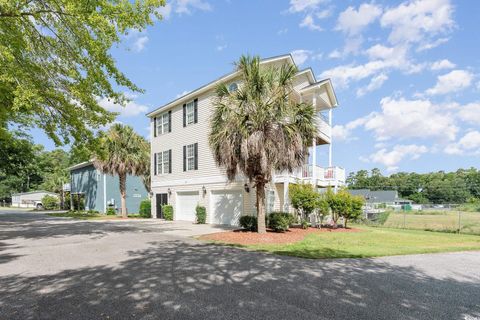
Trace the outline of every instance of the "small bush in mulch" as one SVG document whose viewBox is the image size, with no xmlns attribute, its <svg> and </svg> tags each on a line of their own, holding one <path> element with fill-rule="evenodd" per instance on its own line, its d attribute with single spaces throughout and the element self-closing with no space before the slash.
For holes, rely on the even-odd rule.
<svg viewBox="0 0 480 320">
<path fill-rule="evenodd" d="M 257 231 L 257 217 L 253 216 L 245 215 L 247 216 L 241 216 L 239 220 L 239 225 L 244 229 L 247 231 Z"/>
<path fill-rule="evenodd" d="M 358 232 L 362 230 L 353 228 L 349 229 L 340 228 L 334 229 L 329 229 L 325 228 L 321 229 L 313 228 L 309 228 L 305 229 L 292 227 L 287 231 L 282 233 L 276 232 L 270 229 L 266 231 L 268 233 L 261 234 L 244 230 L 238 230 L 215 233 L 201 236 L 199 239 L 204 240 L 213 241 L 221 243 L 241 245 L 272 244 L 285 244 L 294 243 L 302 240 L 309 234 L 313 233 L 336 232 Z"/>
</svg>

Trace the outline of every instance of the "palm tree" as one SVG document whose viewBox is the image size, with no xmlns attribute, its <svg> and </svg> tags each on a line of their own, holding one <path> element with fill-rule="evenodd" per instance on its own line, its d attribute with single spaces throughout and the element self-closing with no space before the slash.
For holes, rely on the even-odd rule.
<svg viewBox="0 0 480 320">
<path fill-rule="evenodd" d="M 118 175 L 119 179 L 119 186 L 121 197 L 121 212 L 123 218 L 127 218 L 126 201 L 126 180 L 128 175 L 145 175 L 149 170 L 149 145 L 146 139 L 137 134 L 132 127 L 116 123 L 108 131 L 101 135 L 100 140 L 100 150 L 94 159 L 94 164 L 97 169 L 104 173 L 112 175 Z"/>
<path fill-rule="evenodd" d="M 293 80 L 298 71 L 293 64 L 285 64 L 281 66 L 261 66 L 259 57 L 242 56 L 236 64 L 236 68 L 242 78 L 236 90 L 229 90 L 225 84 L 221 84 L 217 87 L 214 112 L 211 122 L 211 130 L 209 141 L 216 161 L 219 166 L 225 168 L 229 181 L 233 181 L 239 172 L 248 178 L 250 183 L 254 183 L 257 198 L 256 203 L 257 209 L 258 233 L 266 233 L 265 218 L 265 185 L 270 182 L 274 170 L 287 171 L 291 172 L 303 164 L 308 156 L 308 148 L 317 134 L 315 118 L 315 111 L 312 105 L 299 102 L 293 88 Z"/>
</svg>

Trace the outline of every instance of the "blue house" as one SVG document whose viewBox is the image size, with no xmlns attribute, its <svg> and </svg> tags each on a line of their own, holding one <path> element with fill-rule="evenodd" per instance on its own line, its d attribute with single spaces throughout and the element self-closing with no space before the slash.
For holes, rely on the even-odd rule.
<svg viewBox="0 0 480 320">
<path fill-rule="evenodd" d="M 71 191 L 71 207 L 77 207 L 79 202 L 86 210 L 96 210 L 103 213 L 107 213 L 107 208 L 112 207 L 119 213 L 121 209 L 121 197 L 119 189 L 119 180 L 118 176 L 114 176 L 102 173 L 94 167 L 93 162 L 84 162 L 69 168 L 71 181 L 70 185 Z M 126 196 L 127 213 L 138 213 L 141 200 L 148 199 L 148 192 L 144 185 L 141 177 L 135 176 L 127 176 L 126 188 L 127 198 Z"/>
</svg>

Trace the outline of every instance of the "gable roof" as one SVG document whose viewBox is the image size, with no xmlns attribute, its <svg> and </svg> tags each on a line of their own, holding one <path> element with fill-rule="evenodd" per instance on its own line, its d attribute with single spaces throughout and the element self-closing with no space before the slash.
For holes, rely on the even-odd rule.
<svg viewBox="0 0 480 320">
<path fill-rule="evenodd" d="M 10 195 L 13 196 L 19 196 L 29 194 L 41 193 L 45 193 L 55 195 L 59 195 L 56 193 L 44 190 L 35 190 L 37 191 L 33 191 L 18 193 L 14 193 Z"/>
<path fill-rule="evenodd" d="M 395 190 L 386 190 L 372 191 L 369 189 L 351 189 L 347 191 L 353 195 L 357 195 L 362 196 L 364 197 L 367 203 L 375 203 L 394 202 L 399 200 L 398 196 L 398 192 Z"/>
<path fill-rule="evenodd" d="M 232 79 L 238 75 L 238 71 L 233 71 L 220 77 L 182 96 L 181 96 L 174 100 L 165 104 L 146 114 L 146 116 L 151 118 L 160 112 L 168 108 L 190 100 L 195 96 L 205 92 L 215 87 L 218 83 L 227 81 Z M 296 65 L 291 54 L 284 54 L 286 55 L 281 55 L 263 59 L 260 60 L 260 64 L 270 63 L 277 61 L 286 60 L 296 66 Z M 310 83 L 315 83 L 316 79 L 312 69 L 311 68 L 307 68 L 299 71 L 296 75 L 306 74 L 309 79 Z"/>
<path fill-rule="evenodd" d="M 66 168 L 70 171 L 77 169 L 78 169 L 92 165 L 93 165 L 93 163 L 90 159 L 90 161 L 86 161 L 75 165 L 68 168 Z"/>
</svg>

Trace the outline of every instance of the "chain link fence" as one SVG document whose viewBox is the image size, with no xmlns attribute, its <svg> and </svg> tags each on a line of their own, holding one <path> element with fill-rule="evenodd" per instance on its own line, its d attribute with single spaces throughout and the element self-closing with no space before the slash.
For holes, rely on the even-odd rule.
<svg viewBox="0 0 480 320">
<path fill-rule="evenodd" d="M 459 210 L 460 206 L 456 204 L 452 204 L 440 205 L 432 204 L 430 205 L 422 205 L 422 210 L 402 210 L 379 212 L 373 214 L 369 220 L 381 220 L 384 227 L 422 230 L 457 233 L 474 234 L 480 235 L 480 212 L 474 211 L 469 212 Z"/>
</svg>

